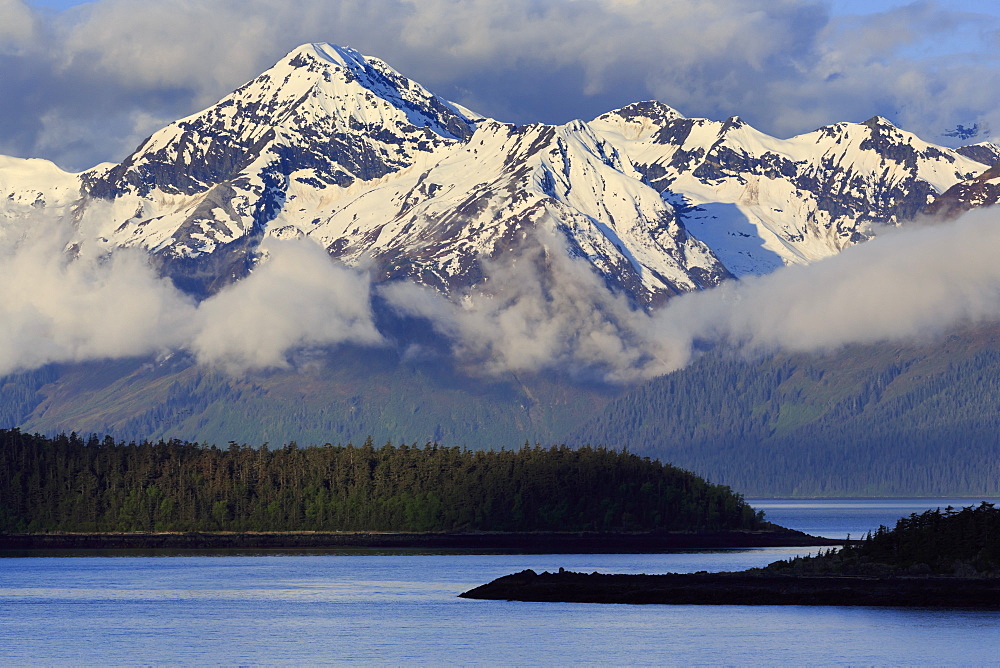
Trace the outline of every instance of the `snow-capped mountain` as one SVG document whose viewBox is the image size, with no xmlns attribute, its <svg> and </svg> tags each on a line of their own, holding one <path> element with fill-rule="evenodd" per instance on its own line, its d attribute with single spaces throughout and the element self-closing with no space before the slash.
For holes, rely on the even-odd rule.
<svg viewBox="0 0 1000 668">
<path fill-rule="evenodd" d="M 112 246 L 140 246 L 165 259 L 173 273 L 210 286 L 219 276 L 237 278 L 250 268 L 251 249 L 285 205 L 288 189 L 294 184 L 307 184 L 313 191 L 339 191 L 359 181 L 370 183 L 426 159 L 441 148 L 467 139 L 475 127 L 469 113 L 437 97 L 377 59 L 363 57 L 355 51 L 326 44 L 312 44 L 294 50 L 273 67 L 210 108 L 174 123 L 153 135 L 119 165 L 83 174 L 84 190 L 91 199 L 114 202 L 114 215 L 101 238 Z M 211 263 L 192 261 L 212 255 Z"/>
<path fill-rule="evenodd" d="M 67 219 L 73 205 L 81 199 L 80 175 L 65 172 L 50 161 L 39 159 L 22 159 L 0 155 L 0 240 L 16 240 L 22 233 L 22 224 L 30 224 L 43 214 Z"/>
<path fill-rule="evenodd" d="M 374 261 L 377 278 L 407 277 L 446 291 L 480 279 L 480 258 L 496 258 L 536 232 L 561 230 L 573 254 L 587 258 L 608 282 L 642 301 L 715 284 L 729 275 L 708 248 L 679 227 L 672 209 L 608 143 L 597 137 L 586 124 L 514 126 L 483 119 L 426 91 L 381 62 L 340 47 L 312 45 L 296 49 L 276 66 L 209 109 L 175 123 L 152 136 L 120 165 L 84 176 L 89 197 L 114 202 L 116 213 L 103 238 L 112 246 L 141 246 L 166 260 L 167 270 L 189 288 L 243 275 L 250 267 L 250 250 L 263 234 L 312 236 L 345 262 Z"/>
<path fill-rule="evenodd" d="M 877 225 L 898 224 L 924 210 L 942 191 L 982 173 L 1000 154 L 994 145 L 977 145 L 956 151 L 931 145 L 877 117 L 863 124 L 841 123 L 785 140 L 768 137 L 735 117 L 723 122 L 688 118 L 658 102 L 637 103 L 584 123 L 515 126 L 484 118 L 433 94 L 379 60 L 327 43 L 296 48 L 273 67 L 208 109 L 178 121 L 151 136 L 120 164 L 100 166 L 79 175 L 65 174 L 49 162 L 6 159 L 0 163 L 0 219 L 8 226 L 42 212 L 78 225 L 75 244 L 145 248 L 165 273 L 194 294 L 205 294 L 245 275 L 254 266 L 256 245 L 266 236 L 309 236 L 345 262 L 369 266 L 376 280 L 411 279 L 448 293 L 459 292 L 483 279 L 481 260 L 514 257 L 527 240 L 586 260 L 607 284 L 640 305 L 650 305 L 681 292 L 710 287 L 731 276 L 766 273 L 781 265 L 813 262 L 869 237 Z M 89 211 L 101 211 L 99 225 L 79 225 Z"/>
</svg>

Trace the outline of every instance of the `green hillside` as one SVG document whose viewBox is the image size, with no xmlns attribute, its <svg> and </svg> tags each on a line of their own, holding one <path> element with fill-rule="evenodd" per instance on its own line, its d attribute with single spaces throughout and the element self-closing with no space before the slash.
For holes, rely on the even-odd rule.
<svg viewBox="0 0 1000 668">
<path fill-rule="evenodd" d="M 859 346 L 820 356 L 780 355 L 761 361 L 703 359 L 692 367 L 629 390 L 570 436 L 571 441 L 589 443 L 626 442 L 634 452 L 660 457 L 752 495 L 892 495 L 993 494 L 1000 490 L 1000 344 L 993 328 L 953 334 L 945 340 L 911 345 Z"/>
<path fill-rule="evenodd" d="M 579 424 L 580 416 L 598 413 L 613 394 L 612 388 L 588 387 L 543 378 L 487 380 L 467 378 L 440 364 L 402 362 L 386 351 L 343 349 L 298 363 L 297 368 L 232 377 L 220 371 L 201 368 L 182 358 L 159 363 L 137 360 L 70 365 L 10 376 L 0 382 L 0 427 L 54 435 L 62 432 L 95 433 L 128 440 L 173 439 L 209 443 L 269 443 L 275 447 L 293 441 L 303 444 L 362 442 L 370 435 L 376 442 L 433 441 L 475 448 L 520 446 L 525 442 L 549 442 L 554 434 L 567 433 Z"/>
</svg>

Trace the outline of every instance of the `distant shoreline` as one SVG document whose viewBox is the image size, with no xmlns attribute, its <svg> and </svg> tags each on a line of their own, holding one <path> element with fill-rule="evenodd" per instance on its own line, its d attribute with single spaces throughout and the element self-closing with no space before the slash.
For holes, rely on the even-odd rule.
<svg viewBox="0 0 1000 668">
<path fill-rule="evenodd" d="M 529 570 L 503 577 L 461 594 L 461 598 L 539 602 L 582 602 L 591 603 L 699 605 L 792 605 L 941 607 L 1000 609 L 1000 578 L 964 578 L 945 576 L 900 577 L 810 576 L 734 573 L 712 573 L 645 575 L 621 575 L 587 574 L 564 571 L 538 574 Z"/>
<path fill-rule="evenodd" d="M 153 549 L 339 549 L 343 548 L 422 549 L 491 549 L 529 553 L 654 553 L 685 549 L 712 549 L 766 547 L 797 547 L 842 545 L 844 541 L 811 536 L 797 531 L 784 529 L 767 531 L 667 532 L 608 533 L 598 532 L 472 532 L 468 533 L 326 532 L 250 532 L 46 533 L 0 535 L 0 550 Z"/>
</svg>

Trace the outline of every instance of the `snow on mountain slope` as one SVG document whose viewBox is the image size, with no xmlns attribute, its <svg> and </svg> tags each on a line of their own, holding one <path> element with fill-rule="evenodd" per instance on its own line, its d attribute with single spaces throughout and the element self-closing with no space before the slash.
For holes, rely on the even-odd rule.
<svg viewBox="0 0 1000 668">
<path fill-rule="evenodd" d="M 11 206 L 30 206 L 36 208 L 67 205 L 79 198 L 79 181 L 78 175 L 65 172 L 50 161 L 39 159 L 24 159 L 5 156 L 0 156 L 0 197 L 5 202 L 4 211 L 8 211 Z"/>
<path fill-rule="evenodd" d="M 806 264 L 840 252 L 844 247 L 870 237 L 873 224 L 896 225 L 920 212 L 935 196 L 957 182 L 982 172 L 985 165 L 955 151 L 931 145 L 877 117 L 863 123 L 840 123 L 785 140 L 764 135 L 735 116 L 725 122 L 685 118 L 676 111 L 657 102 L 643 102 L 603 115 L 590 123 L 597 133 L 629 155 L 637 169 L 680 210 L 681 220 L 693 234 L 707 243 L 730 271 L 738 275 L 767 273 L 780 264 Z"/>
<path fill-rule="evenodd" d="M 610 285 L 619 287 L 640 303 L 711 285 L 730 275 L 709 250 L 679 227 L 672 209 L 610 145 L 598 139 L 586 125 L 515 127 L 484 120 L 427 92 L 380 61 L 340 47 L 314 44 L 297 49 L 271 69 L 207 110 L 181 120 L 156 133 L 120 165 L 83 176 L 91 199 L 110 201 L 113 212 L 100 236 L 109 246 L 139 246 L 156 254 L 178 283 L 196 292 L 210 292 L 224 280 L 238 279 L 251 269 L 253 245 L 266 233 L 281 237 L 307 235 L 318 238 L 334 255 L 352 263 L 375 260 L 382 278 L 407 277 L 446 290 L 481 279 L 480 258 L 494 258 L 513 247 L 543 220 L 554 220 L 575 255 L 587 258 Z M 490 126 L 473 136 L 477 123 Z"/>
<path fill-rule="evenodd" d="M 596 137 L 586 124 L 516 126 L 485 120 L 468 141 L 441 153 L 439 161 L 425 169 L 412 169 L 381 184 L 343 196 L 331 204 L 308 234 L 320 240 L 334 255 L 354 264 L 366 257 L 376 262 L 383 279 L 410 278 L 446 291 L 482 280 L 481 258 L 493 259 L 516 249 L 539 229 L 564 236 L 572 254 L 587 260 L 607 282 L 645 305 L 670 295 L 714 285 L 729 275 L 704 244 L 690 237 L 678 223 L 672 209 L 610 145 Z M 312 206 L 296 206 L 300 199 L 317 201 L 318 194 L 306 192 L 300 184 L 290 197 L 282 221 L 298 216 L 295 227 L 305 229 L 305 218 L 316 214 Z"/>
<path fill-rule="evenodd" d="M 96 176 L 88 185 L 91 195 L 105 198 L 133 192 L 143 196 L 155 189 L 168 194 L 199 194 L 252 170 L 254 164 L 284 170 L 311 168 L 326 183 L 345 187 L 356 180 L 377 178 L 411 164 L 413 155 L 468 137 L 473 129 L 473 122 L 452 106 L 375 58 L 366 58 L 351 49 L 324 44 L 315 44 L 298 47 L 271 68 L 208 109 L 178 121 L 151 136 L 128 158 L 110 171 Z"/>
</svg>

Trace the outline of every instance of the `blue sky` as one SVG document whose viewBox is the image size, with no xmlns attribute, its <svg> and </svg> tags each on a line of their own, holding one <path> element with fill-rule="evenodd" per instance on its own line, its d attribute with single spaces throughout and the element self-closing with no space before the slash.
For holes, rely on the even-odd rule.
<svg viewBox="0 0 1000 668">
<path fill-rule="evenodd" d="M 871 14 L 881 12 L 891 8 L 914 3 L 897 0 L 833 0 L 829 3 L 833 12 L 839 14 Z M 990 0 L 947 0 L 937 3 L 951 9 L 969 11 L 989 11 L 989 6 L 993 4 Z M 62 5 L 78 4 L 67 2 Z"/>
<path fill-rule="evenodd" d="M 210 105 L 302 43 L 322 40 L 347 45 L 379 58 L 441 95 L 503 121 L 563 123 L 576 118 L 588 119 L 636 100 L 659 99 L 689 116 L 723 118 L 736 114 L 765 132 L 784 137 L 838 121 L 861 121 L 878 114 L 932 142 L 951 143 L 945 132 L 960 125 L 1000 130 L 1000 3 L 967 1 L 813 0 L 487 0 L 301 0 L 292 4 L 267 0 L 96 0 L 86 3 L 55 0 L 0 0 L 0 154 L 48 158 L 67 168 L 82 169 L 102 160 L 120 160 L 147 135 L 169 122 Z"/>
<path fill-rule="evenodd" d="M 878 13 L 896 7 L 912 3 L 898 0 L 831 0 L 828 4 L 833 14 L 856 14 L 861 15 Z M 937 4 L 956 10 L 975 12 L 1000 13 L 1000 3 L 995 3 L 988 0 L 946 0 Z M 61 10 L 78 5 L 84 4 L 83 0 L 31 0 L 28 4 L 32 6 Z"/>
<path fill-rule="evenodd" d="M 71 0 L 65 0 L 61 1 L 57 0 L 47 0 L 35 1 L 34 0 L 28 3 L 29 4 L 36 7 L 46 7 L 60 10 L 77 5 L 81 4 L 83 3 Z"/>
</svg>

